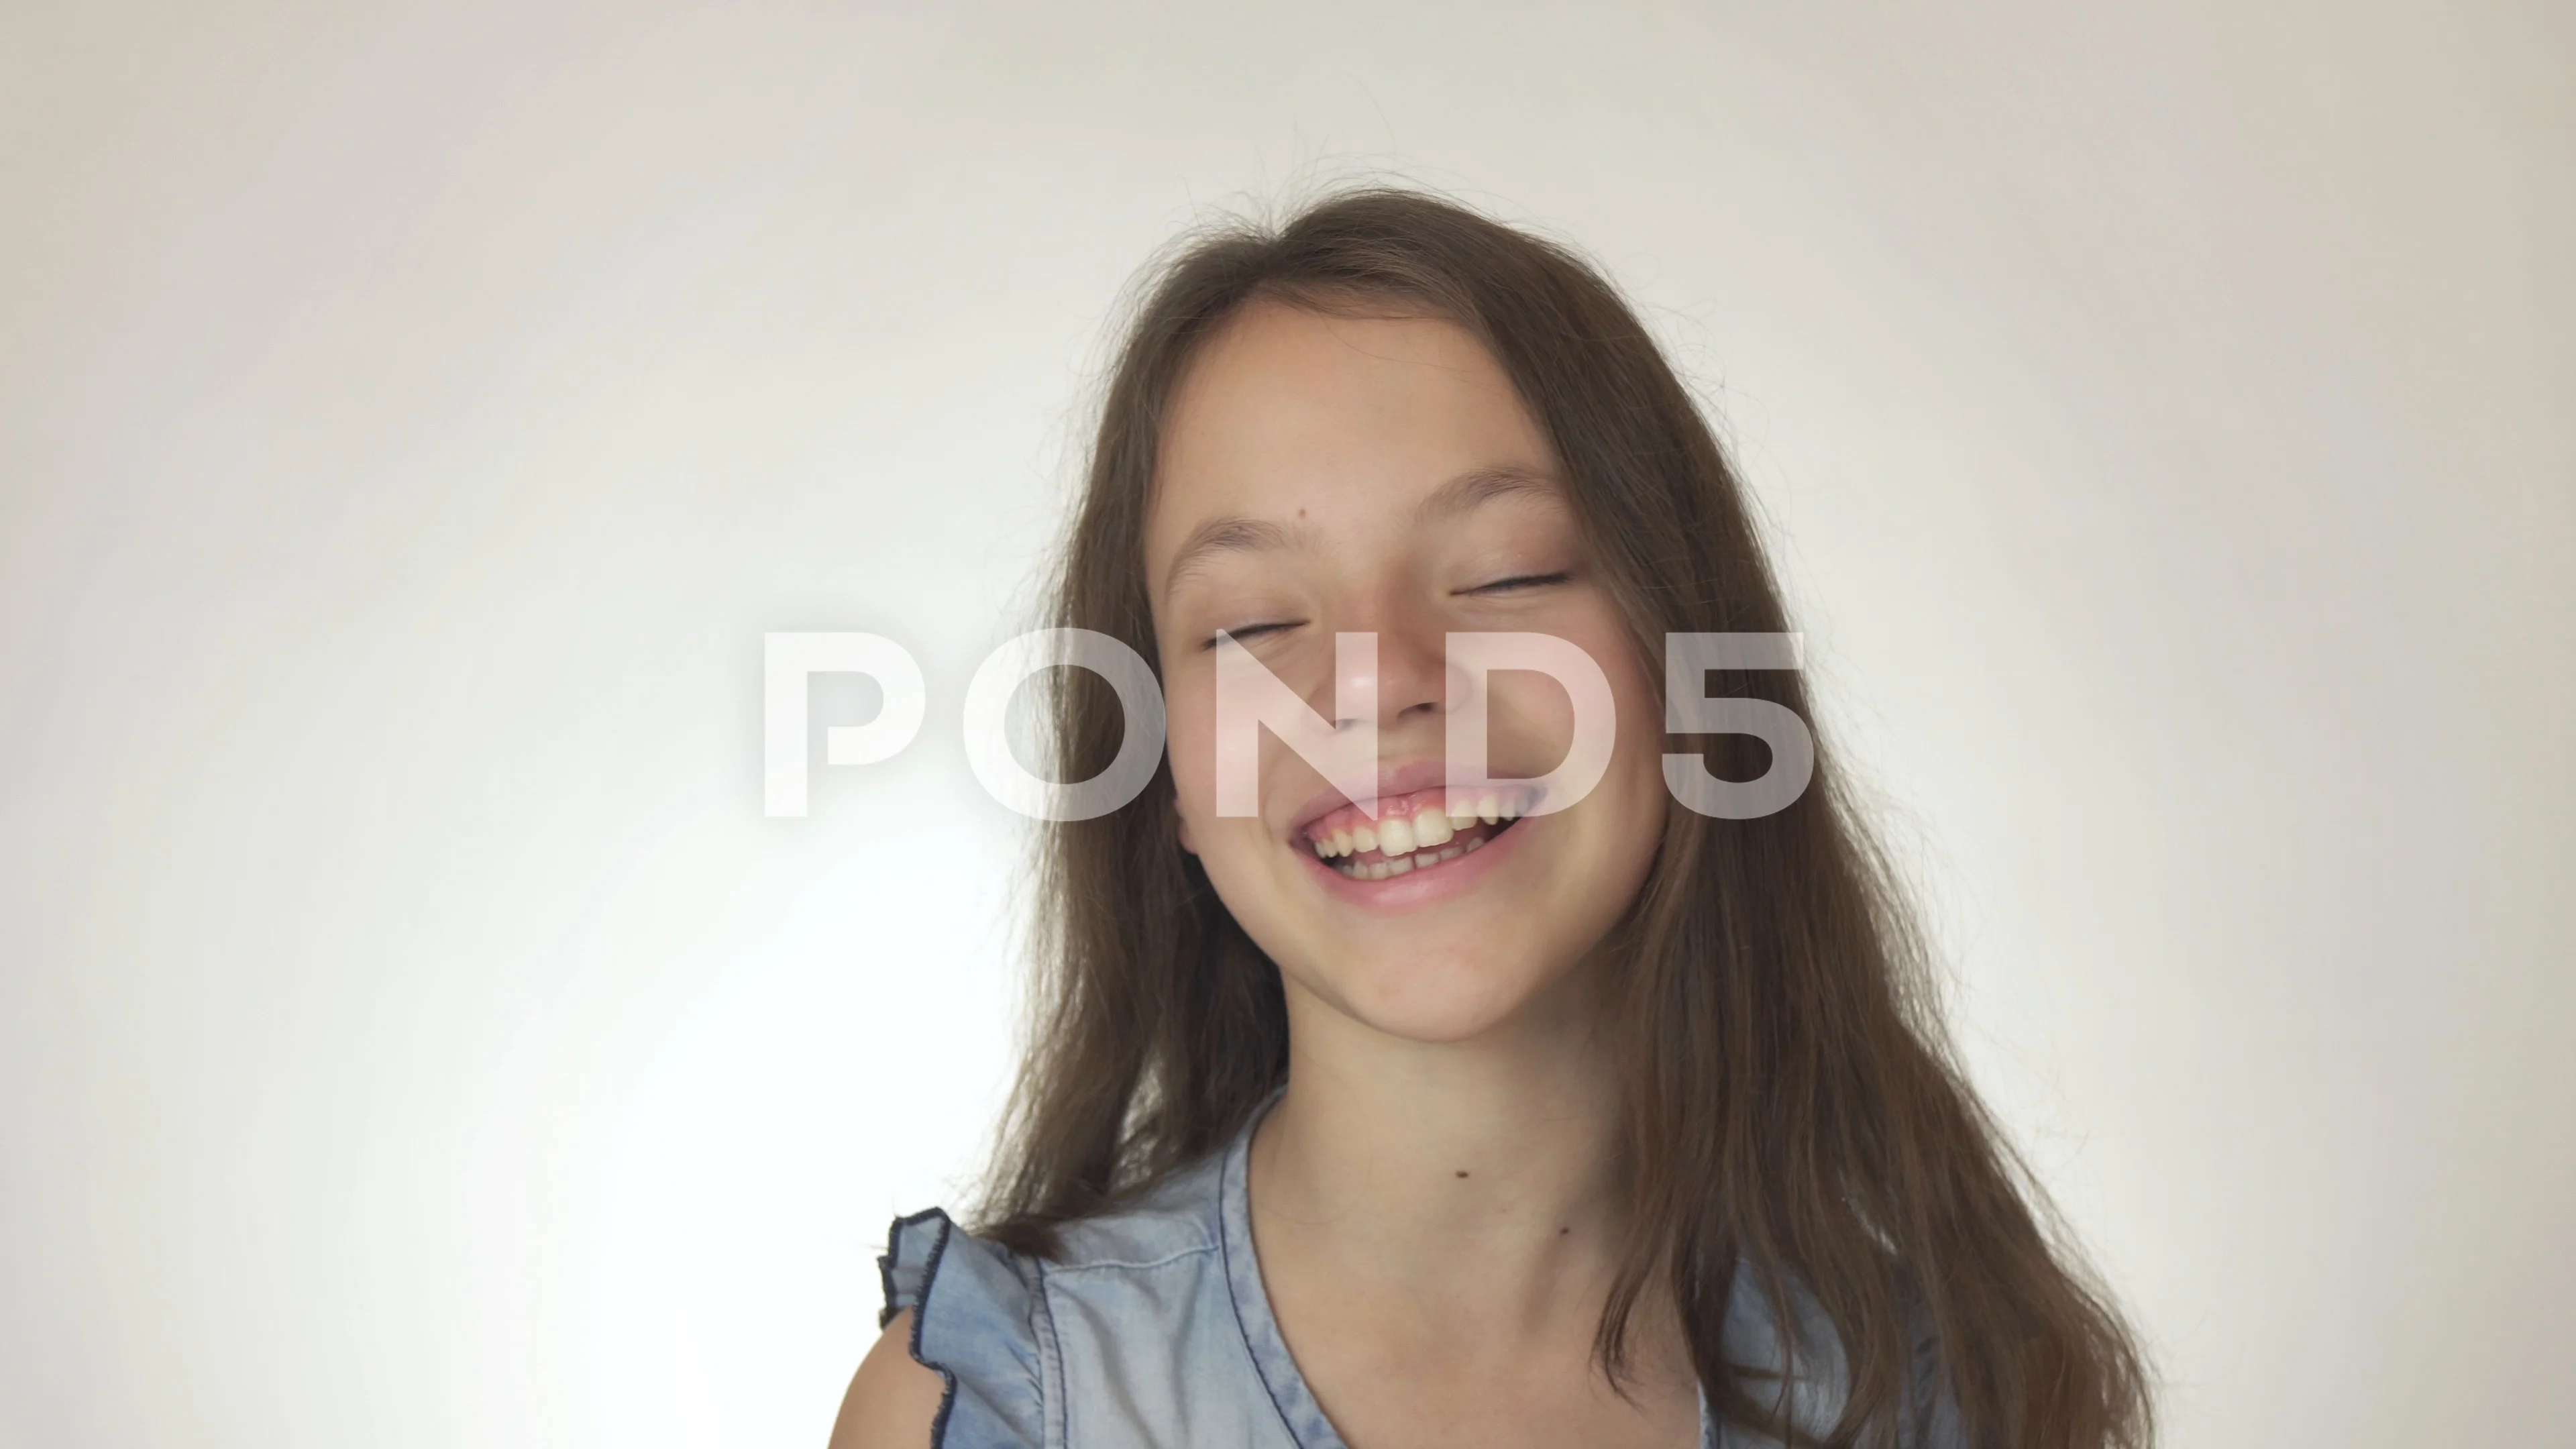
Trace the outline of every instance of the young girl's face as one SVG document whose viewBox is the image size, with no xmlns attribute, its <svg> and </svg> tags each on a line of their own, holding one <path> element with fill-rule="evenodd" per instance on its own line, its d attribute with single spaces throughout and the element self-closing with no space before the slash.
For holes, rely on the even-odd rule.
<svg viewBox="0 0 2576 1449">
<path fill-rule="evenodd" d="M 1507 377 L 1478 341 L 1453 323 L 1425 318 L 1337 318 L 1264 302 L 1239 313 L 1199 354 L 1166 419 L 1144 552 L 1166 692 L 1182 844 L 1198 855 L 1226 906 L 1298 990 L 1367 1025 L 1417 1041 L 1464 1041 L 1499 1026 L 1567 980 L 1636 897 L 1665 822 L 1659 700 L 1583 543 L 1550 450 Z M 1513 820 L 1516 791 L 1470 802 L 1443 789 L 1447 717 L 1477 687 L 1443 657 L 1449 632 L 1538 632 L 1573 642 L 1602 667 L 1617 711 L 1611 762 L 1599 784 L 1571 809 Z M 1328 720 L 1336 715 L 1336 633 L 1376 634 L 1379 778 L 1375 820 L 1349 806 L 1318 771 L 1264 730 L 1259 748 L 1257 817 L 1217 814 L 1216 698 L 1220 629 Z M 1533 778 L 1557 768 L 1575 734 L 1569 694 L 1545 674 L 1506 669 L 1486 675 L 1491 778 Z"/>
</svg>

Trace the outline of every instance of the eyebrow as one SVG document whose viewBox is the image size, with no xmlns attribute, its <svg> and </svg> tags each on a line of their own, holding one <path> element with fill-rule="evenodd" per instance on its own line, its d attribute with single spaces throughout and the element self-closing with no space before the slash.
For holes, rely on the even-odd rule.
<svg viewBox="0 0 2576 1449">
<path fill-rule="evenodd" d="M 1218 555 L 1291 549 L 1312 544 L 1317 532 L 1310 524 L 1289 525 L 1238 515 L 1228 515 L 1209 520 L 1194 531 L 1178 550 L 1165 578 L 1163 592 L 1167 598 L 1183 581 L 1207 568 Z M 1560 484 L 1548 473 L 1513 465 L 1473 469 L 1450 479 L 1423 500 L 1416 510 L 1417 521 L 1428 522 L 1463 514 L 1500 497 L 1523 495 L 1561 498 Z"/>
<path fill-rule="evenodd" d="M 1165 577 L 1164 592 L 1166 597 L 1186 579 L 1203 570 L 1220 554 L 1290 549 L 1312 540 L 1315 530 L 1304 524 L 1293 530 L 1276 522 L 1232 515 L 1212 519 L 1195 530 L 1179 550 Z"/>
<path fill-rule="evenodd" d="M 1562 489 L 1556 478 L 1545 472 L 1515 465 L 1505 465 L 1471 470 L 1456 476 L 1426 497 L 1417 509 L 1417 520 L 1427 522 L 1468 512 L 1486 503 L 1507 496 L 1535 495 L 1551 499 L 1562 498 Z"/>
</svg>

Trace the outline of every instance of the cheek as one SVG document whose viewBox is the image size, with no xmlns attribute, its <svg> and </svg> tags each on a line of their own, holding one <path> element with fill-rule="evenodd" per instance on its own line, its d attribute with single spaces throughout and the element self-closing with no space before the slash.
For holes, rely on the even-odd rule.
<svg viewBox="0 0 2576 1449">
<path fill-rule="evenodd" d="M 1661 784 L 1662 704 L 1623 632 L 1597 624 L 1591 628 L 1558 630 L 1598 663 L 1610 687 L 1614 712 L 1612 761 L 1599 789 L 1607 791 L 1641 778 Z M 1526 753 L 1531 771 L 1554 768 L 1571 745 L 1575 731 L 1574 707 L 1567 691 L 1553 679 L 1534 671 L 1508 670 L 1489 675 L 1493 736 L 1499 749 L 1506 740 Z"/>
<path fill-rule="evenodd" d="M 1661 762 L 1665 741 L 1661 702 L 1625 634 L 1614 625 L 1603 621 L 1584 633 L 1566 632 L 1599 663 L 1609 684 L 1614 712 L 1611 759 L 1602 777 L 1568 820 L 1592 871 L 1590 890 L 1607 890 L 1632 884 L 1659 845 L 1668 809 Z M 1537 686 L 1527 691 L 1530 725 L 1545 742 L 1549 763 L 1561 757 L 1573 736 L 1572 706 L 1565 692 L 1551 681 L 1523 675 Z"/>
<path fill-rule="evenodd" d="M 1660 803 L 1661 783 L 1661 758 L 1665 745 L 1663 704 L 1641 664 L 1632 657 L 1622 657 L 1620 667 L 1610 671 L 1614 698 L 1620 715 L 1612 770 L 1652 781 Z"/>
<path fill-rule="evenodd" d="M 1238 879 L 1240 871 L 1228 867 L 1261 859 L 1272 844 L 1267 825 L 1259 817 L 1221 818 L 1216 813 L 1215 705 L 1212 686 L 1184 682 L 1171 686 L 1166 702 L 1167 756 L 1174 783 L 1176 811 L 1182 844 L 1199 857 L 1213 878 Z"/>
<path fill-rule="evenodd" d="M 1172 763 L 1172 808 L 1179 816 L 1180 844 L 1214 874 L 1225 874 L 1220 864 L 1234 835 L 1251 823 L 1246 820 L 1219 820 L 1216 816 L 1216 700 L 1196 688 L 1175 688 L 1164 707 L 1164 751 Z"/>
<path fill-rule="evenodd" d="M 1213 703 L 1199 691 L 1176 686 L 1168 693 L 1166 707 L 1167 753 L 1178 799 L 1178 807 L 1185 821 L 1205 819 L 1213 807 L 1214 787 L 1213 739 L 1214 735 Z"/>
<path fill-rule="evenodd" d="M 1626 798 L 1623 825 L 1652 839 L 1659 836 L 1667 802 L 1661 760 L 1666 740 L 1661 702 L 1641 666 L 1629 651 L 1622 651 L 1617 667 L 1609 669 L 1619 720 L 1609 778 Z"/>
</svg>

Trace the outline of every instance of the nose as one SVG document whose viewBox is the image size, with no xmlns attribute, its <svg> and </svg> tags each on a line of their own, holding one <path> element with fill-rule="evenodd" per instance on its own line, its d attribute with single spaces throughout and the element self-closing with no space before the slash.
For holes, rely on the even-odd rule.
<svg viewBox="0 0 2576 1449">
<path fill-rule="evenodd" d="M 1368 679 L 1352 660 L 1347 673 L 1336 679 L 1337 697 L 1366 709 L 1364 702 L 1374 695 L 1376 721 L 1381 730 L 1393 730 L 1414 721 L 1437 720 L 1463 703 L 1468 682 L 1463 671 L 1454 670 L 1447 664 L 1444 634 L 1434 632 L 1425 637 L 1408 630 L 1380 627 L 1375 632 L 1375 679 Z"/>
</svg>

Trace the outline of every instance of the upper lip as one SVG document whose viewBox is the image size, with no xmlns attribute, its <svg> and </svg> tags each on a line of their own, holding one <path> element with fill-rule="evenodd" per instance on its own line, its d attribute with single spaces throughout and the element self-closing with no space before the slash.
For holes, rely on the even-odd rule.
<svg viewBox="0 0 2576 1449">
<path fill-rule="evenodd" d="M 1377 776 L 1375 795 L 1366 800 L 1350 800 L 1340 790 L 1328 784 L 1299 807 L 1290 820 L 1288 836 L 1292 841 L 1312 822 L 1347 804 L 1369 804 L 1374 800 L 1407 794 L 1444 785 L 1447 780 L 1445 761 L 1438 759 L 1417 759 L 1400 763 L 1381 762 Z"/>
</svg>

